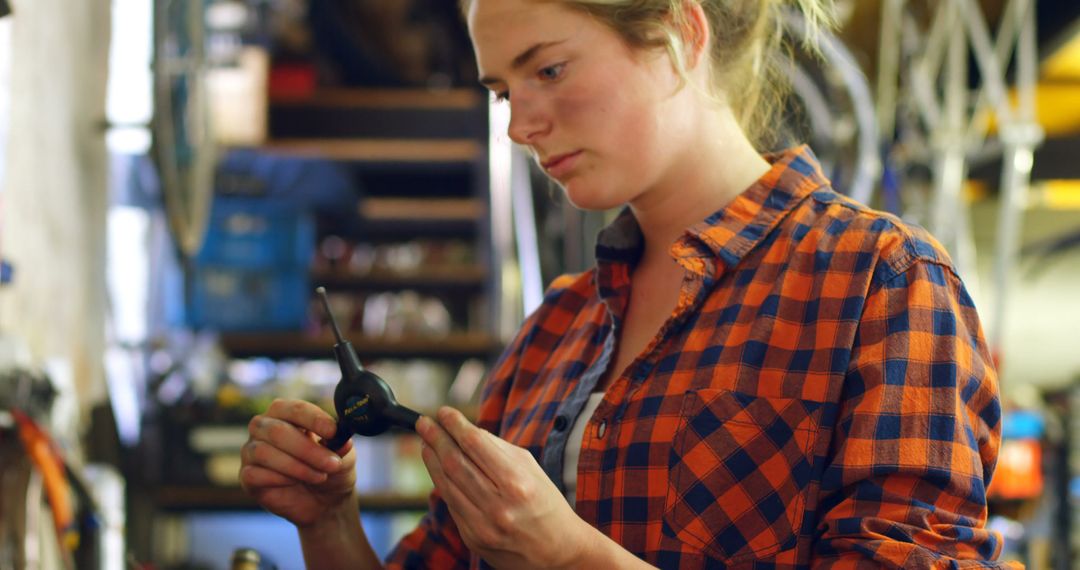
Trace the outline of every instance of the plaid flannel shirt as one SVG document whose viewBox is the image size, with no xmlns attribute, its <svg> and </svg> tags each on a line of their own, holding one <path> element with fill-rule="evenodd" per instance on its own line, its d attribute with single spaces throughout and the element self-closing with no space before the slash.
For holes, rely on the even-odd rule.
<svg viewBox="0 0 1080 570">
<path fill-rule="evenodd" d="M 662 568 L 915 568 L 1012 567 L 994 562 L 1002 547 L 1001 537 L 985 529 L 986 494 L 1000 441 L 1000 411 L 996 378 L 972 301 L 943 250 L 927 233 L 834 193 L 808 147 L 770 156 L 772 170 L 727 206 L 688 230 L 670 251 L 686 273 L 677 307 L 656 338 L 612 383 L 586 427 L 579 460 L 576 513 L 641 559 Z M 561 491 L 561 466 L 568 430 L 609 364 L 628 297 L 631 271 L 643 243 L 636 220 L 627 210 L 599 235 L 595 270 L 557 279 L 491 374 L 481 406 L 479 425 L 531 451 Z M 390 555 L 389 568 L 473 568 L 485 565 L 464 546 L 444 502 L 435 492 L 427 515 Z"/>
</svg>

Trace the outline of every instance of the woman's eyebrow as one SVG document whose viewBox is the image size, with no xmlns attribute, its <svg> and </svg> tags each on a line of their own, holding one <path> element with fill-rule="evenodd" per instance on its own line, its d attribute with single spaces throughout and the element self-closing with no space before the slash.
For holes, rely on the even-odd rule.
<svg viewBox="0 0 1080 570">
<path fill-rule="evenodd" d="M 511 63 L 511 69 L 516 70 L 527 65 L 541 50 L 558 45 L 563 43 L 567 40 L 559 40 L 557 41 L 542 42 L 535 44 L 522 52 L 513 59 Z M 488 76 L 484 76 L 479 79 L 480 83 L 489 87 L 493 84 L 501 82 L 500 78 Z"/>
</svg>

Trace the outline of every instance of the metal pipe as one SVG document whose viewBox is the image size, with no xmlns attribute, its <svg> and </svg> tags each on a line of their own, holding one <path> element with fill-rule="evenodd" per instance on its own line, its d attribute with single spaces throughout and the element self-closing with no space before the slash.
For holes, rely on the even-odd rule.
<svg viewBox="0 0 1080 570">
<path fill-rule="evenodd" d="M 913 99 L 916 105 L 916 110 L 922 119 L 926 129 L 932 132 L 941 122 L 943 112 L 939 104 L 934 85 L 941 70 L 947 36 L 943 35 L 951 8 L 951 2 L 943 1 L 938 6 L 930 31 L 924 41 L 922 54 L 912 62 L 910 74 Z M 903 23 L 906 32 L 913 30 L 912 35 L 917 34 L 918 26 L 912 17 L 905 17 Z"/>
<path fill-rule="evenodd" d="M 987 93 L 993 106 L 1000 124 L 1011 123 L 1013 118 L 1012 112 L 1005 89 L 1005 82 L 1001 62 L 991 41 L 986 22 L 982 15 L 981 9 L 975 0 L 957 0 L 961 9 L 961 17 L 970 37 L 972 50 L 977 64 L 982 75 L 983 88 Z"/>
<path fill-rule="evenodd" d="M 880 139 L 885 144 L 889 144 L 894 139 L 898 87 L 897 83 L 901 48 L 901 24 L 905 0 L 887 0 L 882 3 L 881 26 L 879 45 L 878 70 L 876 84 L 877 106 L 877 117 Z"/>
<path fill-rule="evenodd" d="M 956 33 L 955 6 L 951 0 L 944 0 L 938 4 L 938 8 L 925 39 L 925 47 L 923 59 L 926 66 L 925 71 L 929 77 L 937 77 L 945 65 L 946 57 Z"/>
<path fill-rule="evenodd" d="M 1011 16 L 1019 19 L 1020 34 L 1016 48 L 1018 105 L 1015 122 L 1001 125 L 1001 138 L 1006 148 L 1003 159 L 996 251 L 994 267 L 995 295 L 988 340 L 997 357 L 1002 355 L 1013 269 L 1016 264 L 1021 238 L 1023 213 L 1027 204 L 1034 158 L 1034 150 L 1041 141 L 1044 134 L 1036 121 L 1037 38 L 1034 8 L 1031 2 L 1022 2 L 1023 6 L 1012 6 Z"/>
<path fill-rule="evenodd" d="M 514 292 L 518 290 L 519 277 L 517 260 L 514 248 L 512 190 L 512 144 L 507 135 L 510 119 L 510 106 L 492 103 L 489 110 L 489 164 L 490 198 L 489 220 L 493 263 L 492 269 L 497 285 L 492 299 L 496 334 L 504 342 L 510 341 L 521 322 L 519 299 Z"/>
<path fill-rule="evenodd" d="M 1017 77 L 1018 87 L 1019 119 L 1030 124 L 1037 124 L 1036 101 L 1036 91 L 1038 68 L 1038 45 L 1037 28 L 1034 1 L 1017 0 L 1017 18 L 1022 19 L 1019 41 L 1017 49 Z"/>
<path fill-rule="evenodd" d="M 522 289 L 522 307 L 524 316 L 530 314 L 540 306 L 543 296 L 543 283 L 539 252 L 538 236 L 533 201 L 533 194 L 530 173 L 530 158 L 519 147 L 512 150 L 511 167 L 511 179 L 512 207 Z"/>
<path fill-rule="evenodd" d="M 995 52 L 1004 77 L 1005 68 L 1016 44 L 1019 25 L 1015 16 L 1014 12 L 1026 10 L 1032 4 L 1030 0 L 1013 0 L 1008 5 L 999 27 L 995 42 Z M 984 86 L 979 89 L 973 113 L 973 118 L 966 137 L 969 148 L 977 148 L 986 143 L 986 138 L 990 127 L 989 115 L 986 111 L 989 104 L 987 90 Z"/>
<path fill-rule="evenodd" d="M 946 247 L 956 256 L 960 253 L 957 249 L 957 236 L 954 222 L 961 204 L 961 190 L 965 174 L 965 152 L 959 134 L 964 122 L 966 106 L 967 60 L 967 42 L 961 28 L 949 37 L 948 56 L 944 71 L 945 79 L 944 113 L 942 119 L 932 131 L 932 142 L 938 150 L 935 172 L 935 189 L 932 216 L 931 232 L 945 243 Z M 943 10 L 947 10 L 947 19 L 955 23 L 961 17 L 956 2 L 943 2 Z"/>
</svg>

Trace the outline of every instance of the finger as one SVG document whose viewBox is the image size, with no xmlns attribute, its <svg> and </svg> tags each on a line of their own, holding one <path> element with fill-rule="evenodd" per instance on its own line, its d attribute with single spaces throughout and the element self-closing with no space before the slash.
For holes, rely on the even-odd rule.
<svg viewBox="0 0 1080 570">
<path fill-rule="evenodd" d="M 241 455 L 244 466 L 259 466 L 301 481 L 316 484 L 325 482 L 328 476 L 326 472 L 314 468 L 293 456 L 265 441 L 252 439 L 242 448 Z"/>
<path fill-rule="evenodd" d="M 352 441 L 350 440 L 336 452 L 341 458 L 343 470 L 346 470 L 355 465 L 356 459 L 356 454 L 351 452 L 353 451 Z"/>
<path fill-rule="evenodd" d="M 436 488 L 446 503 L 460 530 L 466 535 L 477 536 L 481 525 L 485 524 L 488 518 L 469 495 L 463 491 L 461 487 L 447 477 L 434 450 L 428 446 L 424 446 L 421 455 Z"/>
<path fill-rule="evenodd" d="M 246 491 L 250 492 L 265 488 L 274 488 L 291 486 L 303 483 L 303 482 L 284 475 L 278 472 L 255 465 L 246 465 L 240 469 L 240 479 L 241 487 Z"/>
<path fill-rule="evenodd" d="M 309 434 L 293 423 L 267 415 L 256 415 L 249 424 L 249 431 L 252 441 L 263 441 L 297 459 L 301 460 L 313 469 L 333 474 L 342 468 L 342 460 L 338 452 L 330 450 L 314 441 Z"/>
<path fill-rule="evenodd" d="M 341 449 L 348 451 L 341 458 L 341 465 L 337 472 L 329 473 L 331 480 L 341 477 L 355 476 L 356 456 L 351 447 L 347 446 Z"/>
<path fill-rule="evenodd" d="M 458 446 L 482 471 L 491 480 L 496 481 L 513 473 L 515 465 L 504 448 L 499 444 L 501 440 L 489 432 L 474 425 L 458 410 L 444 406 L 438 410 L 437 417 L 441 426 L 445 429 L 454 440 Z"/>
<path fill-rule="evenodd" d="M 438 424 L 428 418 L 423 418 L 417 422 L 418 430 L 434 465 L 442 477 L 452 481 L 465 492 L 472 501 L 479 506 L 490 499 L 496 491 L 496 486 L 483 472 L 458 446 L 452 437 Z"/>
<path fill-rule="evenodd" d="M 324 439 L 328 439 L 334 436 L 337 428 L 336 421 L 323 409 L 310 402 L 299 400 L 275 399 L 271 404 L 264 415 L 282 420 L 306 430 L 313 432 Z"/>
</svg>

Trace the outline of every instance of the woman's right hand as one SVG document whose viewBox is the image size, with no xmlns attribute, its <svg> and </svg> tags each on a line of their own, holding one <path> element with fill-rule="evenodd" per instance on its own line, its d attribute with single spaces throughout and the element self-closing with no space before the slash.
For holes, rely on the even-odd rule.
<svg viewBox="0 0 1080 570">
<path fill-rule="evenodd" d="M 274 400 L 265 413 L 253 417 L 249 424 L 249 439 L 241 450 L 240 484 L 263 508 L 288 520 L 299 527 L 310 526 L 330 518 L 341 508 L 350 508 L 356 480 L 355 459 L 351 441 L 335 452 L 320 444 L 318 439 L 329 439 L 335 434 L 336 424 L 332 417 L 316 405 L 304 400 Z"/>
</svg>

